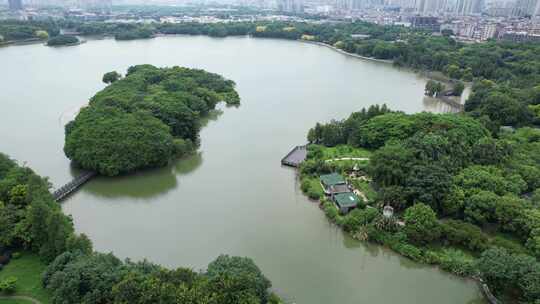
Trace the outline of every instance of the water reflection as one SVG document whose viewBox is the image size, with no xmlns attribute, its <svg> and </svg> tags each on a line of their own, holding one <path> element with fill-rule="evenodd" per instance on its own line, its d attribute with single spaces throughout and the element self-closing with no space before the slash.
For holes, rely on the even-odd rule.
<svg viewBox="0 0 540 304">
<path fill-rule="evenodd" d="M 97 197 L 110 199 L 114 199 L 128 197 L 136 200 L 153 198 L 164 195 L 173 189 L 177 187 L 178 184 L 176 176 L 173 171 L 171 166 L 162 168 L 142 171 L 138 173 L 127 175 L 129 176 L 109 177 L 99 176 L 83 187 L 82 191 Z"/>
<path fill-rule="evenodd" d="M 218 109 L 211 110 L 207 115 L 201 118 L 200 126 L 202 128 L 207 126 L 209 122 L 214 121 L 215 121 L 223 114 L 223 110 L 222 110 L 218 108 Z"/>
<path fill-rule="evenodd" d="M 203 159 L 201 152 L 178 160 L 171 165 L 162 168 L 147 170 L 125 176 L 109 177 L 99 176 L 87 184 L 82 190 L 94 196 L 110 199 L 121 198 L 127 197 L 139 200 L 141 199 L 146 200 L 150 198 L 155 198 L 166 194 L 178 186 L 178 178 L 184 175 L 188 175 L 201 166 Z"/>
</svg>

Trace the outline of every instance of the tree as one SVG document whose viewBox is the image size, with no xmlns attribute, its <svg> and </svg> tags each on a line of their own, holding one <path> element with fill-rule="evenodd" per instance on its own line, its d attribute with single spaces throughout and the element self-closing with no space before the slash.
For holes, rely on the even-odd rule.
<svg viewBox="0 0 540 304">
<path fill-rule="evenodd" d="M 369 174 L 378 185 L 385 187 L 395 185 L 404 185 L 409 173 L 410 169 L 413 164 L 414 156 L 412 151 L 404 147 L 400 144 L 388 144 L 374 153 L 369 162 L 367 170 Z"/>
<path fill-rule="evenodd" d="M 252 301 L 251 297 L 248 297 L 249 301 L 243 302 L 235 302 L 236 299 L 243 294 L 253 294 L 257 300 L 264 304 L 266 303 L 268 298 L 267 289 L 271 287 L 271 283 L 261 272 L 259 268 L 255 265 L 251 259 L 239 257 L 231 257 L 227 255 L 221 255 L 208 265 L 207 275 L 211 284 L 218 288 L 223 293 L 221 297 L 222 301 L 218 301 L 218 303 L 226 304 L 245 303 L 257 303 L 257 301 Z"/>
<path fill-rule="evenodd" d="M 451 175 L 442 167 L 435 165 L 415 165 L 407 176 L 406 187 L 409 194 L 409 199 L 413 201 L 420 201 L 425 203 L 430 206 L 434 211 L 442 212 L 443 208 L 442 203 L 452 186 Z"/>
<path fill-rule="evenodd" d="M 409 206 L 407 199 L 407 192 L 404 187 L 400 186 L 390 186 L 386 187 L 381 187 L 378 192 L 378 201 L 380 201 L 380 204 L 384 206 L 388 205 L 392 207 L 397 211 L 402 210 Z"/>
<path fill-rule="evenodd" d="M 55 262 L 48 267 L 45 277 L 45 285 L 52 293 L 53 303 L 111 303 L 113 298 L 112 295 L 112 286 L 116 284 L 121 278 L 120 268 L 123 263 L 111 254 L 95 253 L 91 255 L 85 255 L 59 256 Z"/>
<path fill-rule="evenodd" d="M 531 199 L 533 203 L 536 207 L 540 207 L 540 188 L 539 188 L 535 190 Z"/>
<path fill-rule="evenodd" d="M 500 199 L 500 197 L 494 193 L 489 191 L 479 190 L 479 191 L 471 195 L 465 199 L 465 203 L 464 216 L 467 221 L 481 225 L 484 225 L 490 222 L 495 222 L 495 213 L 496 207 Z"/>
<path fill-rule="evenodd" d="M 536 257 L 540 257 L 540 228 L 537 228 L 532 230 L 529 237 L 526 242 L 526 246 Z"/>
<path fill-rule="evenodd" d="M 406 210 L 404 215 L 405 225 L 404 230 L 410 241 L 417 243 L 428 243 L 438 239 L 440 236 L 440 226 L 436 214 L 429 206 L 422 203 L 417 203 Z"/>
<path fill-rule="evenodd" d="M 461 69 L 457 66 L 452 64 L 453 65 L 448 65 L 446 68 L 446 74 L 451 78 L 455 79 L 459 79 L 462 77 L 462 73 Z"/>
<path fill-rule="evenodd" d="M 454 85 L 452 89 L 452 94 L 455 96 L 461 96 L 465 88 L 465 86 L 462 81 L 457 81 Z"/>
<path fill-rule="evenodd" d="M 461 214 L 465 204 L 465 193 L 462 188 L 455 185 L 452 185 L 449 191 L 443 200 L 441 206 L 442 210 L 442 214 L 451 216 L 455 216 Z"/>
<path fill-rule="evenodd" d="M 512 195 L 506 195 L 497 200 L 495 210 L 495 217 L 498 223 L 500 223 L 502 230 L 510 232 L 517 232 L 520 228 L 519 218 L 522 218 L 522 214 L 527 205 L 525 201 L 516 196 Z"/>
<path fill-rule="evenodd" d="M 105 73 L 102 80 L 104 83 L 109 84 L 116 82 L 118 80 L 122 77 L 119 73 L 115 71 L 110 71 L 112 72 Z"/>
<path fill-rule="evenodd" d="M 473 149 L 473 161 L 478 164 L 485 165 L 495 165 L 503 163 L 507 161 L 512 154 L 512 149 L 506 142 L 502 141 L 496 140 L 490 137 L 484 137 L 474 144 Z"/>
<path fill-rule="evenodd" d="M 513 255 L 508 253 L 505 249 L 497 248 L 492 248 L 483 252 L 481 256 L 477 261 L 476 266 L 482 278 L 487 281 L 492 290 L 502 293 L 506 291 L 512 291 L 515 295 L 517 291 L 517 297 L 532 303 L 540 298 L 540 264 L 532 257 L 524 255 Z"/>
<path fill-rule="evenodd" d="M 438 92 L 438 82 L 437 82 L 433 80 L 428 80 L 428 81 L 425 86 L 425 95 L 428 96 L 432 97 L 433 96 Z"/>
<path fill-rule="evenodd" d="M 495 91 L 495 92 L 490 93 L 481 101 L 481 105 L 479 109 L 480 113 L 487 115 L 494 121 L 502 125 L 523 125 L 528 123 L 531 119 L 531 112 L 524 103 L 511 96 L 510 95 Z"/>
<path fill-rule="evenodd" d="M 476 190 L 482 190 L 494 192 L 499 195 L 503 195 L 507 193 L 521 194 L 527 187 L 527 185 L 523 179 L 518 175 L 513 174 L 505 176 L 505 172 L 498 168 L 493 166 L 481 166 L 475 165 L 463 169 L 459 174 L 454 177 L 454 183 L 457 185 L 470 192 L 476 192 Z"/>
</svg>

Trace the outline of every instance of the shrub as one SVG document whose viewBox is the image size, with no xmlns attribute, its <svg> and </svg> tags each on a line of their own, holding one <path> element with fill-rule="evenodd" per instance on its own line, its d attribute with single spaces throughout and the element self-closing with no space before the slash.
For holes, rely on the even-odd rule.
<svg viewBox="0 0 540 304">
<path fill-rule="evenodd" d="M 328 218 L 335 221 L 336 219 L 339 215 L 337 208 L 329 201 L 324 201 L 323 204 L 323 209 L 325 213 Z"/>
<path fill-rule="evenodd" d="M 440 267 L 444 270 L 460 276 L 471 276 L 474 272 L 474 264 L 473 260 L 465 255 L 462 251 L 451 249 L 446 249 L 443 253 L 439 255 L 439 261 Z"/>
<path fill-rule="evenodd" d="M 440 260 L 439 254 L 433 251 L 432 251 L 429 250 L 424 253 L 424 259 L 425 263 L 432 264 L 440 264 L 441 258 Z"/>
<path fill-rule="evenodd" d="M 490 246 L 495 247 L 503 248 L 507 250 L 510 254 L 529 254 L 525 248 L 518 243 L 514 241 L 512 241 L 500 236 L 496 236 L 490 240 Z"/>
<path fill-rule="evenodd" d="M 305 193 L 307 193 L 310 188 L 310 181 L 306 178 L 304 179 L 302 179 L 301 184 L 301 190 Z"/>
<path fill-rule="evenodd" d="M 480 228 L 474 225 L 464 222 L 456 220 L 449 220 L 441 225 L 443 235 L 446 240 L 454 245 L 466 246 L 465 247 L 473 251 L 482 251 L 487 249 L 488 237 L 482 232 Z"/>
<path fill-rule="evenodd" d="M 355 209 L 348 214 L 348 215 L 344 217 L 343 226 L 346 231 L 352 232 L 356 232 L 360 226 L 369 224 L 378 216 L 379 212 L 374 208 L 368 208 L 364 209 Z"/>
<path fill-rule="evenodd" d="M 316 200 L 320 199 L 321 195 L 320 194 L 316 189 L 310 188 L 309 189 L 307 192 L 308 197 L 311 199 Z"/>
<path fill-rule="evenodd" d="M 16 285 L 17 281 L 17 278 L 13 277 L 9 277 L 1 281 L 0 282 L 0 291 L 1 291 L 5 293 L 10 294 L 15 292 L 17 287 Z"/>
<path fill-rule="evenodd" d="M 275 293 L 271 293 L 269 296 L 268 301 L 269 304 L 279 304 L 283 303 L 279 297 Z"/>
<path fill-rule="evenodd" d="M 21 253 L 19 252 L 15 252 L 12 254 L 12 258 L 15 259 L 17 259 L 21 257 Z"/>
<path fill-rule="evenodd" d="M 419 262 L 423 262 L 424 260 L 423 255 L 421 250 L 413 245 L 401 242 L 395 242 L 390 245 L 393 250 L 415 261 Z"/>
<path fill-rule="evenodd" d="M 375 225 L 378 229 L 383 230 L 390 232 L 396 232 L 399 228 L 396 217 L 391 216 L 393 217 L 386 217 L 382 215 L 378 215 L 374 222 L 376 224 Z"/>
</svg>

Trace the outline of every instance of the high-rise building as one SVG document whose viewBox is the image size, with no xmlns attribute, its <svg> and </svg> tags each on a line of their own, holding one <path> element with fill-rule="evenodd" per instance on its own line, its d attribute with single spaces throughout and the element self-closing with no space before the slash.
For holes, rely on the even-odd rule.
<svg viewBox="0 0 540 304">
<path fill-rule="evenodd" d="M 514 9 L 512 15 L 520 17 L 525 16 L 533 16 L 538 13 L 539 0 L 518 0 Z"/>
<path fill-rule="evenodd" d="M 335 5 L 336 9 L 341 10 L 348 11 L 355 10 L 370 6 L 371 5 L 371 1 L 365 0 L 367 1 L 357 0 L 336 0 Z"/>
<path fill-rule="evenodd" d="M 418 13 L 422 15 L 436 13 L 445 11 L 447 6 L 447 0 L 417 0 L 415 4 L 415 8 Z"/>
<path fill-rule="evenodd" d="M 479 14 L 482 12 L 484 5 L 484 1 L 482 0 L 458 0 L 454 9 L 454 13 L 458 15 L 464 15 Z"/>
<path fill-rule="evenodd" d="M 79 7 L 86 9 L 98 11 L 103 12 L 110 12 L 112 9 L 112 0 L 79 0 Z"/>
<path fill-rule="evenodd" d="M 8 0 L 9 4 L 9 9 L 12 10 L 21 10 L 23 9 L 22 0 Z"/>
<path fill-rule="evenodd" d="M 280 0 L 278 3 L 278 9 L 285 12 L 303 12 L 303 1 L 301 0 Z"/>
</svg>

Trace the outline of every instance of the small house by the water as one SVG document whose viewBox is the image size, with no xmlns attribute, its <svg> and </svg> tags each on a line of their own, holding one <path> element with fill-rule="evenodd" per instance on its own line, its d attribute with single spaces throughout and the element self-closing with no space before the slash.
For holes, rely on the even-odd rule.
<svg viewBox="0 0 540 304">
<path fill-rule="evenodd" d="M 360 198 L 355 194 L 351 192 L 348 192 L 344 193 L 340 193 L 333 195 L 333 200 L 340 212 L 340 213 L 345 214 L 349 212 L 353 209 L 357 207 L 360 202 Z"/>
<path fill-rule="evenodd" d="M 350 188 L 349 190 L 346 180 L 339 174 L 337 173 L 331 173 L 333 174 L 321 175 L 320 177 L 320 181 L 323 188 L 324 192 L 328 195 L 339 193 L 350 192 Z"/>
</svg>

